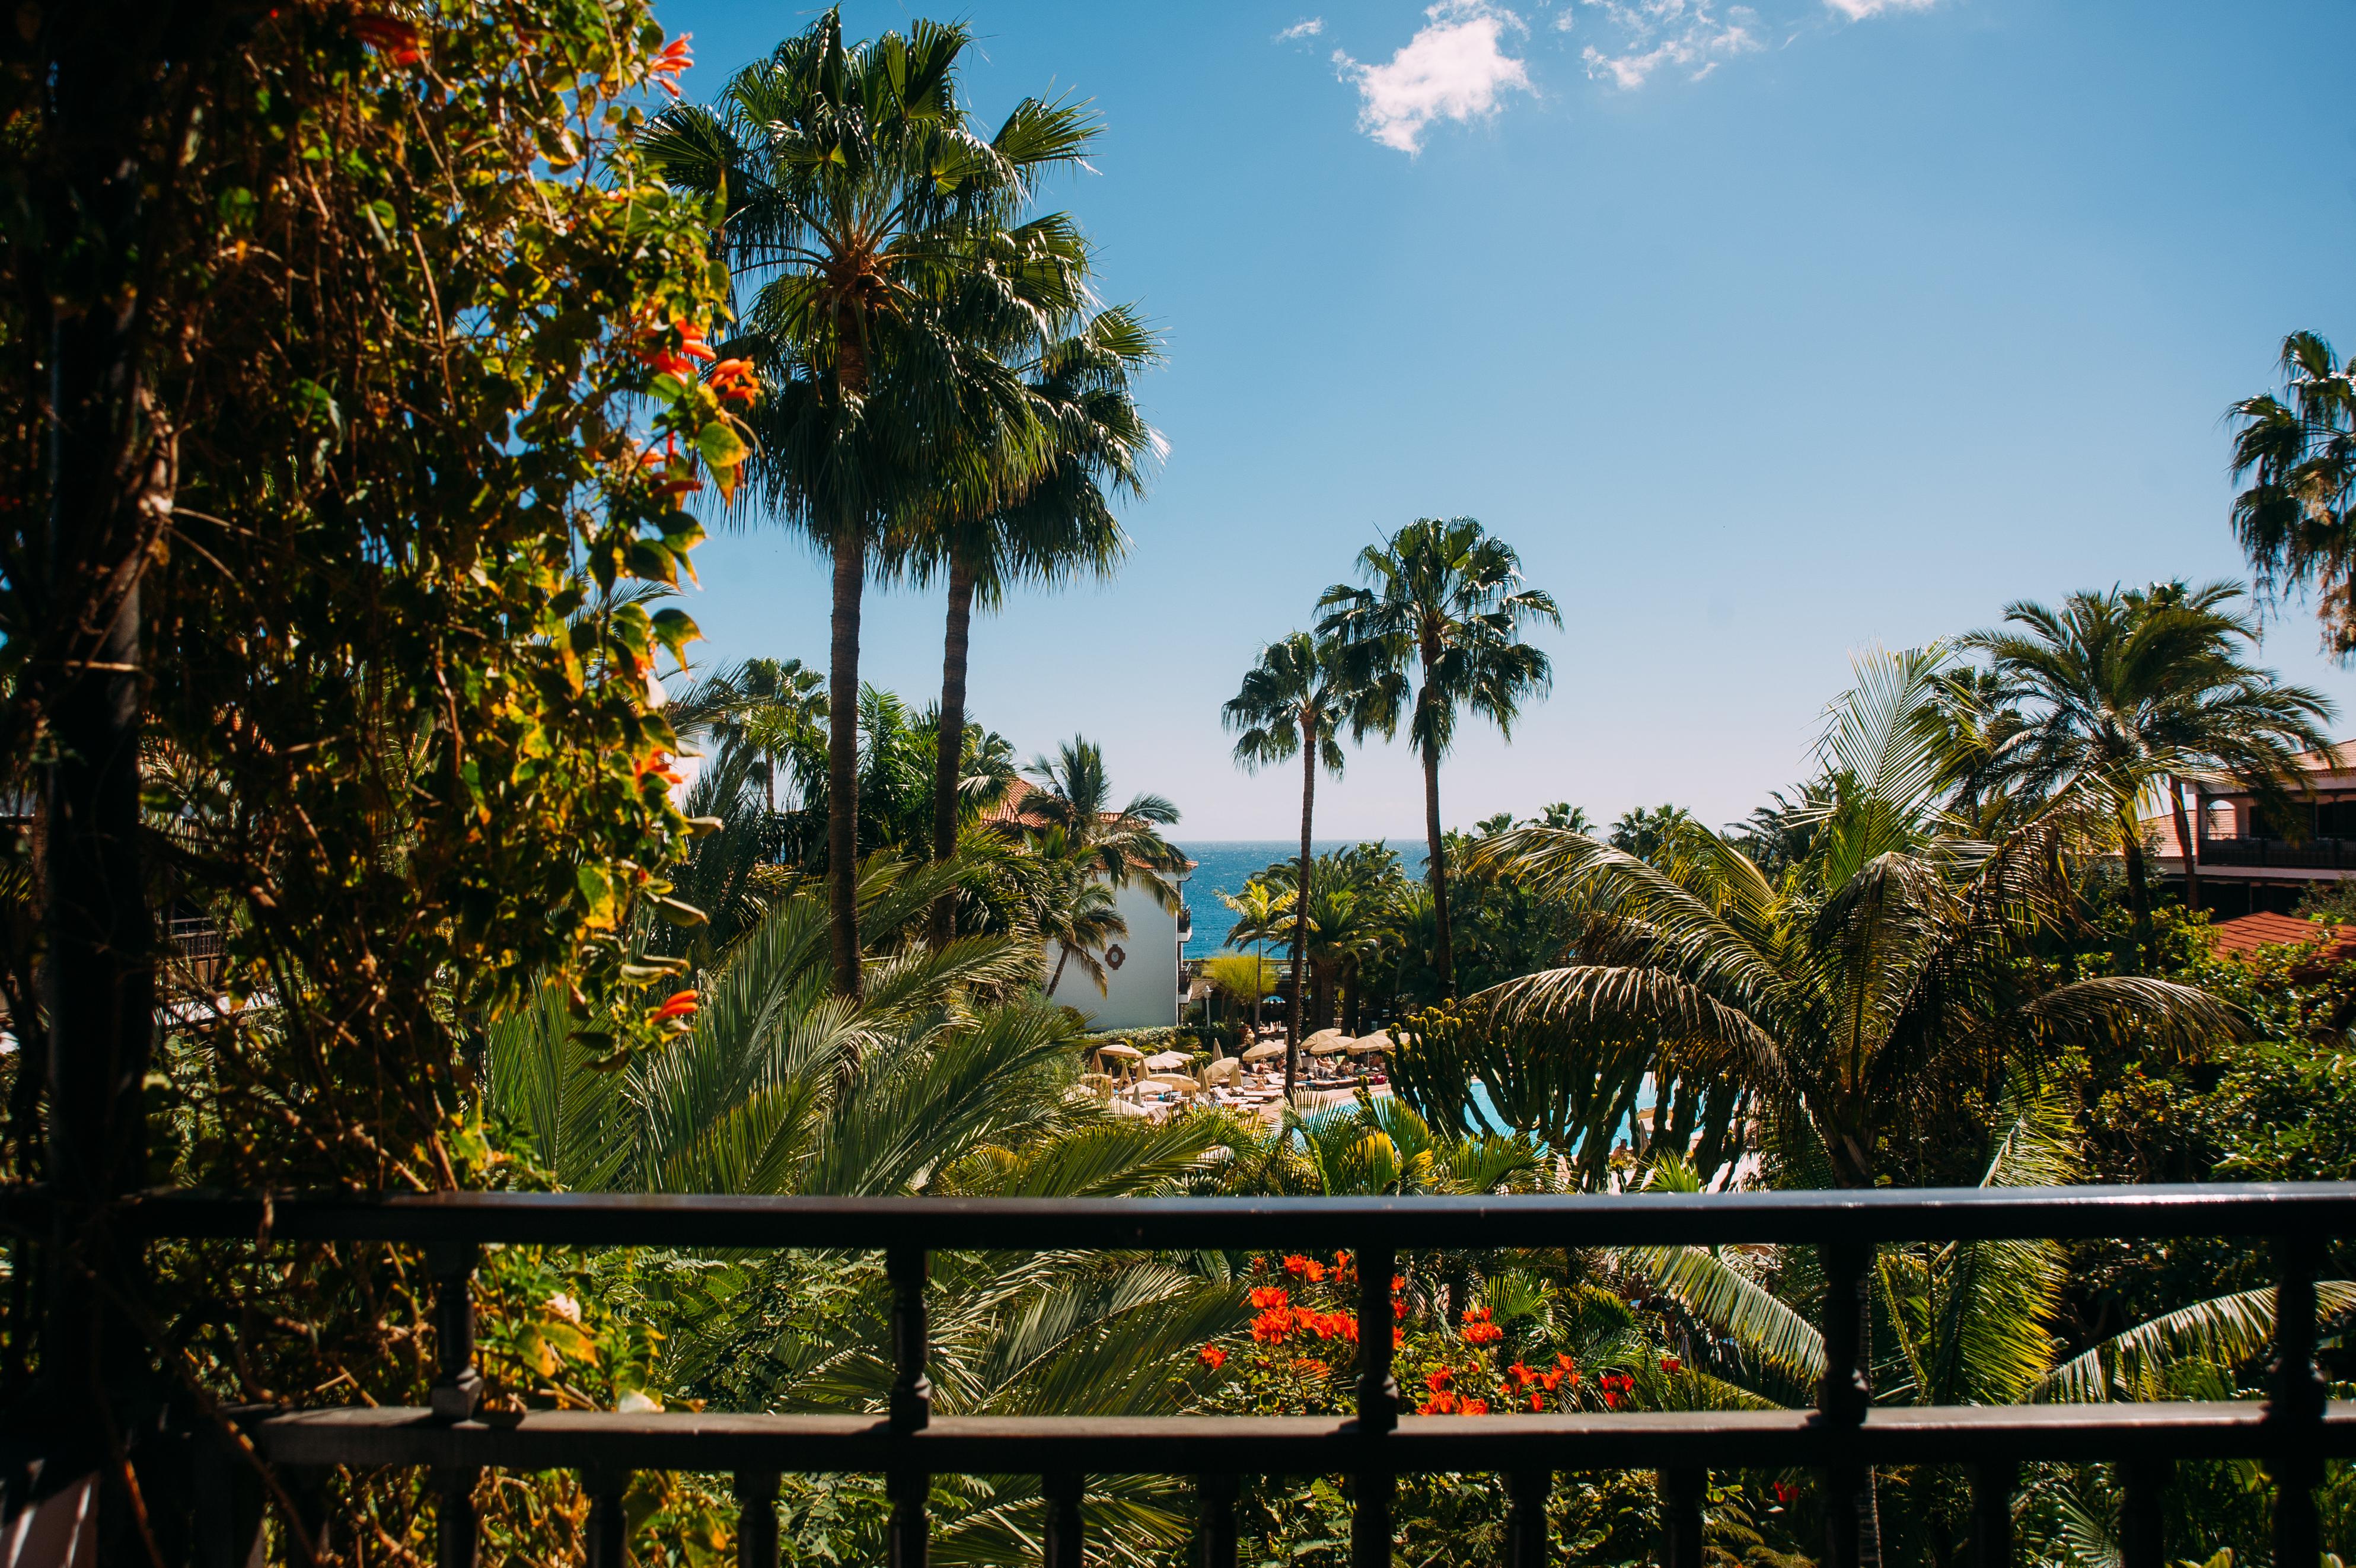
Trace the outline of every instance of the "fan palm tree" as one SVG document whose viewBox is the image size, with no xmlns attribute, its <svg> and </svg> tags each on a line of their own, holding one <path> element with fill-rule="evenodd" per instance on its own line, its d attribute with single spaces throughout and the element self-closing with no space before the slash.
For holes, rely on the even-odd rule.
<svg viewBox="0 0 2356 1568">
<path fill-rule="evenodd" d="M 1018 499 L 974 517 L 949 513 L 931 519 L 916 532 L 909 552 L 917 575 L 945 575 L 948 597 L 932 848 L 935 858 L 947 859 L 956 849 L 959 822 L 955 777 L 962 752 L 971 617 L 976 606 L 994 610 L 1015 582 L 1052 584 L 1082 572 L 1108 576 L 1126 554 L 1127 540 L 1113 511 L 1112 496 L 1141 494 L 1145 465 L 1161 452 L 1163 444 L 1135 404 L 1131 381 L 1157 355 L 1156 345 L 1141 319 L 1127 306 L 1098 312 L 1069 335 L 1049 344 L 1028 369 L 1029 391 L 1051 435 L 1052 465 Z M 946 903 L 934 916 L 933 940 L 947 940 L 951 912 Z"/>
<path fill-rule="evenodd" d="M 1175 915 L 1182 898 L 1173 875 L 1191 864 L 1159 831 L 1179 821 L 1177 807 L 1159 794 L 1142 793 L 1116 807 L 1100 746 L 1079 736 L 1061 746 L 1054 757 L 1040 756 L 1025 769 L 1033 787 L 1022 797 L 1018 814 L 1004 824 L 1007 832 L 1031 836 L 1050 829 L 1062 833 L 1063 854 L 1085 864 L 1108 888 L 1119 889 L 1141 883 L 1160 908 Z"/>
<path fill-rule="evenodd" d="M 2324 338 L 2302 331 L 2285 338 L 2280 358 L 2284 392 L 2241 400 L 2228 413 L 2242 422 L 2233 450 L 2233 476 L 2252 482 L 2235 497 L 2232 516 L 2236 535 L 2263 588 L 2314 589 L 2327 642 L 2341 658 L 2356 651 L 2356 379 Z"/>
<path fill-rule="evenodd" d="M 1993 1059 L 2031 1060 L 2060 1047 L 2136 1035 L 2147 1049 L 2182 1048 L 2244 1031 L 2242 1015 L 2203 991 L 2145 977 L 2096 977 L 2039 991 L 2023 959 L 2033 933 L 2067 895 L 2054 871 L 2055 822 L 2074 804 L 2066 793 L 2032 824 L 1993 845 L 1959 839 L 1934 808 L 1942 779 L 1932 695 L 1942 660 L 1919 650 L 1860 659 L 1857 687 L 1835 706 L 1819 757 L 1831 795 L 1801 865 L 1772 885 L 1731 841 L 1688 821 L 1676 829 L 1671 851 L 1646 862 L 1588 835 L 1533 825 L 1483 841 L 1480 859 L 1594 911 L 1578 946 L 1580 963 L 1505 983 L 1476 998 L 1503 1016 L 1581 1038 L 1672 1037 L 1744 1073 L 1825 1159 L 1833 1186 L 1869 1187 L 1884 1174 L 1892 1126 L 1930 1094 L 1940 1074 Z"/>
<path fill-rule="evenodd" d="M 1362 731 L 1372 716 L 1367 706 L 1369 690 L 1337 639 L 1297 631 L 1265 646 L 1235 697 L 1222 707 L 1222 722 L 1239 736 L 1233 751 L 1236 761 L 1248 769 L 1301 757 L 1302 776 L 1300 852 L 1292 909 L 1303 908 L 1313 886 L 1312 844 L 1316 778 L 1320 767 L 1338 779 L 1345 765 L 1338 736 L 1345 724 Z M 1299 1047 L 1304 1034 L 1303 989 L 1309 928 L 1296 918 L 1292 922 L 1285 1089 L 1289 1098 L 1297 1081 Z"/>
<path fill-rule="evenodd" d="M 1560 627 L 1560 612 L 1549 595 L 1523 585 L 1516 552 L 1469 517 L 1450 520 L 1420 519 L 1360 553 L 1357 564 L 1367 587 L 1336 585 L 1322 595 L 1320 632 L 1340 637 L 1369 687 L 1368 725 L 1393 734 L 1412 675 L 1413 694 L 1408 737 L 1424 772 L 1428 865 L 1436 920 L 1435 971 L 1442 996 L 1453 995 L 1453 968 L 1438 768 L 1454 741 L 1459 713 L 1467 709 L 1488 718 L 1508 740 L 1524 703 L 1546 693 L 1551 683 L 1551 664 L 1546 653 L 1522 640 L 1523 628 L 1535 622 Z"/>
<path fill-rule="evenodd" d="M 2228 779 L 2277 806 L 2304 787 L 2297 755 L 2329 748 L 2329 702 L 2244 661 L 2257 628 L 2233 607 L 2243 593 L 2235 585 L 2168 583 L 2144 590 L 2074 593 L 2057 609 L 2026 600 L 2007 607 L 2008 629 L 1983 630 L 1961 639 L 1963 647 L 1986 654 L 1997 683 L 1994 700 L 2019 711 L 2019 727 L 1982 773 L 2036 800 L 2074 788 L 2108 806 L 2104 821 L 2123 854 L 2138 949 L 2147 953 L 2150 938 L 2149 874 L 2136 806 L 2149 792 L 2164 789 L 2171 805 L 2188 876 L 2188 900 L 2198 907 L 2197 848 L 2182 800 L 2185 776 Z"/>
<path fill-rule="evenodd" d="M 1248 881 L 1238 894 L 1219 893 L 1218 897 L 1237 917 L 1226 940 L 1227 946 L 1263 945 L 1277 936 L 1289 917 L 1292 894 L 1273 888 L 1265 880 L 1256 877 Z M 1254 998 L 1253 1022 L 1256 1029 L 1260 1023 L 1260 998 Z"/>
<path fill-rule="evenodd" d="M 1075 958 L 1102 996 L 1108 988 L 1106 968 L 1097 954 L 1129 932 L 1113 892 L 1100 877 L 1097 865 L 1085 848 L 1074 844 L 1064 828 L 1052 827 L 1032 834 L 1027 856 L 1028 887 L 1024 902 L 1026 922 L 1044 945 L 1054 946 L 1059 956 L 1046 985 L 1047 995 L 1055 997 L 1067 964 Z"/>
<path fill-rule="evenodd" d="M 979 134 L 959 101 L 958 73 L 969 30 L 923 20 L 869 43 L 846 43 L 837 10 L 731 79 L 717 107 L 680 106 L 659 118 L 648 149 L 672 185 L 722 204 L 714 246 L 753 291 L 740 336 L 725 347 L 760 370 L 765 394 L 747 417 L 756 439 L 749 477 L 762 503 L 802 526 L 832 561 L 829 837 L 836 985 L 853 997 L 861 978 L 856 851 L 860 612 L 872 554 L 893 522 L 915 510 L 945 504 L 978 513 L 1024 490 L 1047 466 L 1046 431 L 1012 360 L 1043 339 L 1045 324 L 1070 317 L 1085 301 L 1086 247 L 1064 217 L 1023 219 L 1041 175 L 1083 157 L 1094 125 L 1076 105 L 1023 99 L 991 137 Z"/>
</svg>

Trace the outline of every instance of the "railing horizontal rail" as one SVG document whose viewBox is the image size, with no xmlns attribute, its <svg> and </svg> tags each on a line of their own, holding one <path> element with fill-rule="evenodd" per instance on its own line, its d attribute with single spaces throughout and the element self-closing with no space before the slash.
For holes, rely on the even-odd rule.
<svg viewBox="0 0 2356 1568">
<path fill-rule="evenodd" d="M 1419 1250 L 1511 1247 L 1853 1243 L 2028 1238 L 2135 1240 L 2201 1235 L 2298 1238 L 2356 1234 L 2356 1183 L 2252 1184 L 1582 1196 L 1098 1199 L 781 1197 L 674 1195 L 457 1193 L 264 1197 L 183 1193 L 148 1197 L 127 1207 L 117 1222 L 149 1237 L 744 1248 L 985 1250 L 1326 1248 L 1365 1243 Z"/>
<path fill-rule="evenodd" d="M 1213 1471 L 1285 1474 L 1704 1467 L 1781 1469 L 1852 1462 L 1863 1452 L 1880 1464 L 2265 1457 L 2291 1449 L 2315 1456 L 2356 1456 L 2356 1401 L 2331 1403 L 2321 1424 L 2285 1431 L 2261 1402 L 2207 1403 L 1880 1407 L 1848 1427 L 1808 1411 L 1724 1411 L 1401 1417 L 1394 1430 L 1371 1436 L 1340 1417 L 936 1417 L 923 1431 L 894 1434 L 887 1421 L 867 1415 L 538 1412 L 511 1425 L 438 1423 L 429 1410 L 378 1407 L 298 1412 L 247 1423 L 245 1429 L 271 1459 L 294 1465 L 481 1466 L 524 1470 L 588 1467 L 701 1471 L 1000 1473 L 1183 1474 Z"/>
</svg>

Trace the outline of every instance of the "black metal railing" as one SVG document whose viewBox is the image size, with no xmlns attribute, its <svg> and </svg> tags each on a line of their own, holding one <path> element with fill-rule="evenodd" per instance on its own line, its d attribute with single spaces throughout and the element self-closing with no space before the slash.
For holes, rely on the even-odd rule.
<svg viewBox="0 0 2356 1568">
<path fill-rule="evenodd" d="M 2318 837 L 2297 841 L 2277 838 L 2241 837 L 2205 839 L 2199 844 L 2198 860 L 2202 867 L 2250 867 L 2322 870 L 2338 869 L 2356 870 L 2356 840 L 2332 837 Z"/>
<path fill-rule="evenodd" d="M 2332 1402 L 2316 1368 L 2317 1276 L 2326 1242 L 2356 1227 L 2356 1184 L 2276 1185 L 1567 1197 L 1157 1200 L 872 1199 L 470 1194 L 289 1199 L 180 1195 L 142 1200 L 129 1222 L 148 1237 L 383 1241 L 423 1245 L 438 1283 L 439 1376 L 428 1407 L 310 1409 L 248 1416 L 243 1426 L 262 1455 L 284 1466 L 429 1466 L 439 1477 L 441 1568 L 472 1568 L 478 1553 L 472 1490 L 484 1468 L 578 1470 L 591 1497 L 590 1568 L 618 1568 L 623 1562 L 622 1493 L 634 1470 L 734 1473 L 740 1509 L 740 1568 L 776 1568 L 779 1473 L 877 1473 L 887 1478 L 892 1568 L 919 1568 L 926 1559 L 927 1477 L 942 1473 L 1034 1474 L 1043 1477 L 1046 1568 L 1076 1568 L 1083 1561 L 1087 1474 L 1197 1476 L 1203 1568 L 1235 1568 L 1238 1476 L 1340 1473 L 1355 1477 L 1354 1565 L 1387 1568 L 1395 1477 L 1409 1472 L 1495 1472 L 1506 1477 L 1509 1565 L 1533 1568 L 1547 1557 L 1547 1501 L 1558 1471 L 1652 1469 L 1658 1477 L 1665 1568 L 1698 1568 L 1710 1469 L 1815 1467 L 1826 1476 L 1829 1568 L 1855 1568 L 1859 1549 L 1852 1498 L 1872 1466 L 1936 1463 L 1969 1466 L 1979 1568 L 2010 1563 L 2013 1497 L 2023 1462 L 2115 1462 L 2123 1475 L 2126 1568 L 2163 1563 L 2159 1499 L 2178 1460 L 2261 1459 L 2276 1481 L 2272 1560 L 2283 1568 L 2319 1562 L 2315 1488 L 2327 1458 L 2356 1455 L 2356 1402 Z M 927 1379 L 926 1259 L 933 1251 L 1314 1249 L 1354 1250 L 1362 1290 L 1355 1417 L 935 1417 Z M 1392 1371 L 1390 1277 L 1399 1251 L 1733 1244 L 1817 1246 L 1827 1279 L 1824 1373 L 1812 1411 L 1567 1412 L 1463 1417 L 1404 1415 Z M 471 1286 L 478 1246 L 490 1241 L 587 1246 L 881 1250 L 891 1286 L 894 1379 L 884 1415 L 533 1411 L 517 1422 L 478 1420 Z M 2275 1247 L 2278 1312 L 2268 1396 L 2264 1402 L 1970 1406 L 1872 1406 L 1859 1367 L 1861 1312 L 1878 1245 L 2023 1238 L 2152 1240 L 2213 1234 L 2265 1240 Z"/>
</svg>

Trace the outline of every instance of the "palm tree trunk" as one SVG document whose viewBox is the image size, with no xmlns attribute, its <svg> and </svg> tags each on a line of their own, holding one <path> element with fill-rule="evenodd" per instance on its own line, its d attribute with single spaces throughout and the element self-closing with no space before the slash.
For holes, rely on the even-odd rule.
<svg viewBox="0 0 2356 1568">
<path fill-rule="evenodd" d="M 829 804 L 829 876 L 831 909 L 831 954 L 837 994 L 855 1000 L 862 994 L 861 955 L 858 908 L 858 722 L 860 628 L 864 564 L 864 537 L 855 526 L 841 530 L 834 542 L 830 682 Z"/>
<path fill-rule="evenodd" d="M 1288 1033 L 1284 1090 L 1288 1104 L 1295 1092 L 1305 1015 L 1303 981 L 1307 942 L 1306 915 L 1311 889 L 1312 819 L 1317 757 L 1314 726 L 1304 725 L 1302 753 L 1304 772 L 1299 864 L 1294 902 L 1290 992 L 1288 1000 Z"/>
<path fill-rule="evenodd" d="M 2150 967 L 2151 914 L 2147 870 L 2138 822 L 2135 818 L 2132 800 L 2121 811 L 2126 877 L 2139 970 Z"/>
<path fill-rule="evenodd" d="M 957 786 L 961 768 L 970 621 L 977 577 L 970 560 L 958 553 L 950 560 L 942 691 L 935 775 L 933 859 L 944 863 L 955 854 L 959 812 Z M 944 895 L 931 913 L 931 941 L 936 950 L 946 946 L 952 935 L 953 895 Z"/>
<path fill-rule="evenodd" d="M 1427 824 L 1428 875 L 1433 895 L 1435 918 L 1435 950 L 1433 960 L 1442 1001 L 1453 998 L 1452 952 L 1443 839 L 1440 823 L 1438 757 L 1427 749 L 1423 757 Z"/>
<path fill-rule="evenodd" d="M 2198 910 L 2201 907 L 2198 857 L 2198 841 L 2193 832 L 2185 804 L 2181 779 L 2170 779 L 2170 800 L 2186 884 L 2186 906 L 2188 910 Z"/>
<path fill-rule="evenodd" d="M 1057 964 L 1053 972 L 1047 990 L 1047 995 L 1051 1000 L 1060 982 L 1060 978 L 1074 950 L 1067 944 L 1061 944 Z"/>
</svg>

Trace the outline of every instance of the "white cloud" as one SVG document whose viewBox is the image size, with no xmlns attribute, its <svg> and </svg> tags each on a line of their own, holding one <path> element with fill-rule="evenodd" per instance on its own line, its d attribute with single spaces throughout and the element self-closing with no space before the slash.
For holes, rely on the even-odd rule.
<svg viewBox="0 0 2356 1568">
<path fill-rule="evenodd" d="M 1763 48 L 1755 31 L 1758 16 L 1745 5 L 1730 5 L 1721 16 L 1714 0 L 1585 0 L 1621 38 L 1616 52 L 1590 44 L 1581 51 L 1591 77 L 1607 78 L 1622 89 L 1635 90 L 1664 67 L 1684 71 L 1692 81 L 1708 76 L 1728 59 Z M 1924 3 L 1921 0 L 1827 0 L 1827 4 L 1873 5 Z M 1556 25 L 1568 26 L 1567 16 Z"/>
<path fill-rule="evenodd" d="M 1437 119 L 1466 122 L 1495 113 L 1500 94 L 1510 90 L 1533 91 L 1524 61 L 1505 54 L 1501 44 L 1508 32 L 1526 31 L 1518 16 L 1482 0 L 1440 0 L 1426 10 L 1428 23 L 1384 65 L 1364 64 L 1337 50 L 1333 57 L 1342 77 L 1356 85 L 1363 99 L 1358 126 L 1380 143 L 1411 154 L 1419 152 L 1423 132 Z"/>
<path fill-rule="evenodd" d="M 1860 20 L 1887 12 L 1927 10 L 1936 4 L 1938 0 L 1825 0 L 1828 7 L 1851 20 Z"/>
<path fill-rule="evenodd" d="M 1276 42 L 1290 42 L 1316 36 L 1323 31 L 1324 22 L 1323 16 L 1312 16 L 1301 20 L 1280 31 L 1275 37 Z"/>
</svg>

